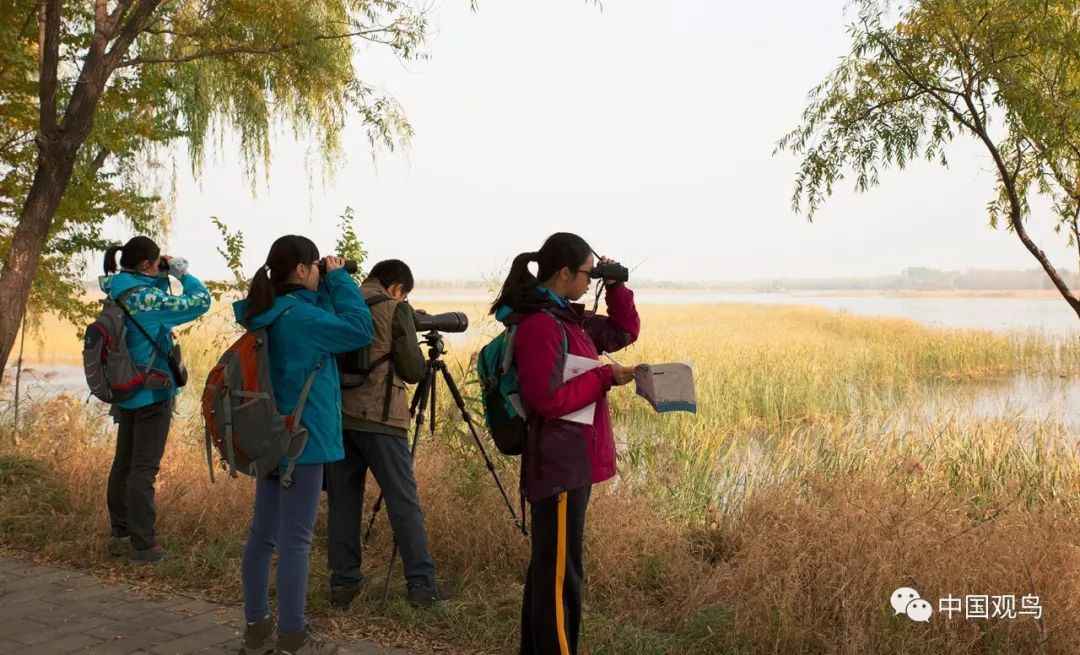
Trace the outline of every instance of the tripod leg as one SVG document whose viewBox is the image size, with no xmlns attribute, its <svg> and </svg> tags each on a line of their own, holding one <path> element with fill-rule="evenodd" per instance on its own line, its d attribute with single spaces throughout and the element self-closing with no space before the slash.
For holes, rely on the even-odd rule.
<svg viewBox="0 0 1080 655">
<path fill-rule="evenodd" d="M 456 384 L 444 361 L 439 361 L 435 364 L 441 371 L 444 380 L 468 428 L 475 443 L 479 450 L 487 468 L 491 474 L 502 496 L 511 515 L 518 527 L 524 531 L 524 517 L 519 519 L 511 501 L 498 475 L 493 462 L 489 456 L 476 429 L 475 425 Z"/>
<path fill-rule="evenodd" d="M 426 371 L 414 394 L 410 411 L 415 415 L 415 422 L 411 452 L 415 455 L 416 446 L 421 428 L 425 422 L 424 414 L 427 404 L 429 387 L 433 391 L 435 380 L 435 372 L 433 366 L 429 363 Z M 375 503 L 363 541 L 366 545 L 371 535 L 375 519 L 382 507 L 384 496 L 380 488 L 380 493 Z"/>
<path fill-rule="evenodd" d="M 437 379 L 433 379 L 430 389 L 430 405 L 431 409 L 430 424 L 430 433 L 433 437 L 436 433 L 437 399 L 436 386 L 437 388 Z"/>
<path fill-rule="evenodd" d="M 387 570 L 384 582 L 383 594 L 381 603 L 384 607 L 388 599 L 389 586 L 393 568 L 396 561 L 397 551 L 398 553 L 396 537 L 394 537 L 390 561 Z"/>
</svg>

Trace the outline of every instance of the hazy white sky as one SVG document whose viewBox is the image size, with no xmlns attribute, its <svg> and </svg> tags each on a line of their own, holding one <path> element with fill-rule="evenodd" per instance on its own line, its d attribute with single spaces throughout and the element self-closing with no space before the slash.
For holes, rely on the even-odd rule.
<svg viewBox="0 0 1080 655">
<path fill-rule="evenodd" d="M 348 161 L 332 185 L 310 187 L 303 163 L 307 146 L 279 138 L 268 183 L 253 197 L 232 152 L 212 157 L 199 181 L 191 178 L 183 161 L 170 252 L 185 256 L 207 277 L 222 276 L 225 268 L 211 246 L 218 242 L 208 217 L 215 215 L 246 231 L 248 272 L 263 261 L 271 240 L 287 232 L 308 234 L 327 252 L 334 240 L 336 218 L 348 204 L 357 211 L 359 232 L 373 258 L 399 257 L 409 262 L 419 278 L 474 278 L 503 266 L 515 253 L 538 248 L 546 234 L 563 229 L 581 234 L 600 252 L 637 267 L 635 276 L 671 280 L 879 275 L 918 265 L 942 268 L 1031 268 L 1036 265 L 1013 234 L 987 229 L 985 206 L 994 185 L 988 162 L 973 142 L 956 143 L 950 171 L 922 164 L 884 177 L 882 187 L 860 196 L 845 184 L 811 225 L 789 210 L 795 159 L 771 155 L 777 138 L 796 125 L 807 93 L 848 49 L 842 0 L 666 0 L 606 0 L 602 11 L 580 0 L 482 2 L 479 13 L 470 13 L 466 0 L 444 0 L 434 8 L 431 61 L 404 65 L 380 50 L 368 49 L 360 61 L 363 78 L 400 99 L 417 133 L 408 152 L 382 153 L 374 164 L 359 120 L 347 132 Z M 1076 269 L 1075 257 L 1052 232 L 1046 212 L 1036 216 L 1031 232 L 1057 265 Z"/>
</svg>

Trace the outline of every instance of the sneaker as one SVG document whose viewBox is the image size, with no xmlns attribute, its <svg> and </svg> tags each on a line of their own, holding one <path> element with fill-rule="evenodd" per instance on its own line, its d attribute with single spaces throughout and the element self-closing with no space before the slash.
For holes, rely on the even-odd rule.
<svg viewBox="0 0 1080 655">
<path fill-rule="evenodd" d="M 107 545 L 107 550 L 110 555 L 116 557 L 121 557 L 129 553 L 131 548 L 130 541 L 130 537 L 126 537 L 112 536 Z"/>
<path fill-rule="evenodd" d="M 156 563 L 163 559 L 166 555 L 165 549 L 161 545 L 156 545 L 148 549 L 141 549 L 131 548 L 130 553 L 130 561 L 142 564 L 151 564 Z"/>
<path fill-rule="evenodd" d="M 339 647 L 335 644 L 327 641 L 312 632 L 310 626 L 305 626 L 305 628 L 287 633 L 278 635 L 275 650 L 275 655 L 334 655 L 339 653 Z"/>
<path fill-rule="evenodd" d="M 274 620 L 269 616 L 254 622 L 246 624 L 239 651 L 239 655 L 269 655 L 275 652 L 274 637 Z"/>
<path fill-rule="evenodd" d="M 449 590 L 442 587 L 436 583 L 432 586 L 418 585 L 409 587 L 406 595 L 408 603 L 415 608 L 429 607 L 435 603 L 451 599 L 454 595 Z"/>
</svg>

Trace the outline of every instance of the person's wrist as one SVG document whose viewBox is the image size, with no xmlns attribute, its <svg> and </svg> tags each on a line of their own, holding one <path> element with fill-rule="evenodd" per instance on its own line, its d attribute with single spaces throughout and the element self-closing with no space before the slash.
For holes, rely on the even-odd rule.
<svg viewBox="0 0 1080 655">
<path fill-rule="evenodd" d="M 616 381 L 615 373 L 613 365 L 608 364 L 603 366 L 600 368 L 605 390 L 608 390 L 614 386 Z"/>
</svg>

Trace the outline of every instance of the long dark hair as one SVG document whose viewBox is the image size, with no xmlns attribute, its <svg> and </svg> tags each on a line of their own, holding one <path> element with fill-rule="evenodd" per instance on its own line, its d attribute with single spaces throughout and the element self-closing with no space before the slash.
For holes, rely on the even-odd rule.
<svg viewBox="0 0 1080 655">
<path fill-rule="evenodd" d="M 106 251 L 104 261 L 104 271 L 107 275 L 116 273 L 118 269 L 116 261 L 116 253 L 121 252 L 120 267 L 127 269 L 133 269 L 144 261 L 155 261 L 160 255 L 160 248 L 153 240 L 145 236 L 135 236 L 122 246 L 116 245 L 110 246 Z"/>
<path fill-rule="evenodd" d="M 290 285 L 288 279 L 298 264 L 311 264 L 320 258 L 317 246 L 308 238 L 297 235 L 286 235 L 277 239 L 272 245 L 265 264 L 258 270 L 252 279 L 247 297 L 248 305 L 244 315 L 245 322 L 271 308 L 277 296 L 288 289 Z"/>
<path fill-rule="evenodd" d="M 551 279 L 565 266 L 574 270 L 578 269 L 594 251 L 584 239 L 574 233 L 560 232 L 548 237 L 538 252 L 522 253 L 515 257 L 498 297 L 491 305 L 490 312 L 493 314 L 504 305 L 516 310 L 521 303 L 523 294 L 541 282 Z M 529 271 L 528 264 L 536 261 L 538 268 L 536 276 Z"/>
</svg>

